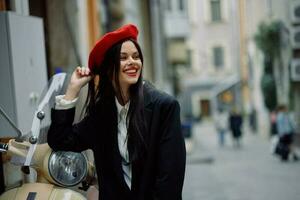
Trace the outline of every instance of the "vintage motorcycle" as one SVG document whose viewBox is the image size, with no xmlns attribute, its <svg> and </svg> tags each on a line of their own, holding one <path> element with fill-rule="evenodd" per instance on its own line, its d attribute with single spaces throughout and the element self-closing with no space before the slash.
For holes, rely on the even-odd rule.
<svg viewBox="0 0 300 200">
<path fill-rule="evenodd" d="M 6 121 L 18 135 L 15 139 L 10 139 L 8 143 L 0 143 L 0 151 L 6 153 L 11 156 L 10 162 L 14 164 L 19 165 L 23 175 L 23 182 L 20 186 L 7 190 L 0 196 L 0 200 L 42 200 L 46 199 L 57 200 L 65 200 L 69 199 L 76 200 L 81 200 L 85 199 L 85 192 L 88 188 L 90 183 L 94 178 L 95 171 L 92 162 L 89 162 L 86 155 L 81 153 L 58 151 L 53 151 L 48 145 L 46 139 L 47 132 L 50 124 L 50 111 L 54 104 L 55 100 L 55 96 L 64 93 L 70 77 L 63 73 L 59 73 L 52 77 L 41 96 L 37 109 L 34 115 L 31 129 L 28 134 L 23 134 L 10 119 L 0 106 L 0 112 L 2 116 L 1 120 L 5 119 Z M 80 183 L 83 186 L 79 187 Z"/>
</svg>

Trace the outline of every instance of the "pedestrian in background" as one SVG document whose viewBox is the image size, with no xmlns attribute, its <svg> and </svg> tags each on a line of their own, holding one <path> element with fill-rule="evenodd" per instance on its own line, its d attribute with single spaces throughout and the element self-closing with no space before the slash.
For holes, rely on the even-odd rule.
<svg viewBox="0 0 300 200">
<path fill-rule="evenodd" d="M 252 132 L 254 135 L 257 131 L 257 113 L 255 108 L 252 108 L 249 118 L 249 124 Z"/>
<path fill-rule="evenodd" d="M 229 119 L 229 124 L 231 131 L 234 144 L 236 147 L 240 147 L 241 146 L 240 142 L 242 135 L 242 131 L 241 129 L 243 121 L 242 118 L 241 114 L 238 112 L 236 108 L 233 108 L 230 114 Z"/>
<path fill-rule="evenodd" d="M 294 139 L 295 127 L 293 120 L 292 120 L 287 108 L 285 105 L 282 105 L 278 106 L 278 112 L 276 121 L 277 125 L 277 130 L 279 138 L 278 147 L 276 148 L 280 148 L 285 149 L 285 145 L 287 149 L 287 150 L 281 152 L 281 158 L 283 161 L 287 161 L 290 154 L 292 155 L 294 160 L 298 160 L 298 156 L 296 154 L 295 149 L 293 143 Z"/>
<path fill-rule="evenodd" d="M 270 116 L 271 132 L 271 137 L 277 134 L 277 112 L 275 108 L 272 112 L 271 110 Z"/>
<path fill-rule="evenodd" d="M 105 34 L 97 43 L 91 52 L 89 58 L 89 68 L 79 67 L 73 72 L 66 94 L 56 97 L 56 106 L 52 111 L 52 123 L 48 133 L 48 144 L 55 150 L 73 151 L 78 152 L 88 149 L 93 149 L 99 186 L 99 200 L 163 200 L 167 199 L 182 200 L 182 192 L 185 169 L 185 146 L 183 136 L 181 132 L 180 111 L 179 103 L 172 97 L 155 89 L 149 82 L 144 83 L 142 78 L 143 62 L 143 56 L 137 40 L 138 30 L 135 25 L 129 24 L 115 31 Z M 80 89 L 89 82 L 89 88 L 87 102 L 87 110 L 85 118 L 78 123 L 73 125 L 75 106 Z"/>
<path fill-rule="evenodd" d="M 218 112 L 215 117 L 215 126 L 217 131 L 219 144 L 221 147 L 224 146 L 225 142 L 225 134 L 228 129 L 228 115 L 221 107 L 218 111 Z"/>
</svg>

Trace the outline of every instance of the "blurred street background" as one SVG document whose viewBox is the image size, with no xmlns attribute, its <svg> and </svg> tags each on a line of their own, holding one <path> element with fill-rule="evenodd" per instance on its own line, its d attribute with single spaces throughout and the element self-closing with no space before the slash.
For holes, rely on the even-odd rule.
<svg viewBox="0 0 300 200">
<path fill-rule="evenodd" d="M 218 143 L 218 136 L 210 121 L 205 122 L 194 125 L 193 132 L 194 136 L 193 143 L 187 142 L 188 149 L 193 148 L 193 151 L 189 151 L 187 162 L 187 169 L 183 195 L 183 199 L 188 200 L 200 199 L 213 200 L 263 200 L 267 199 L 278 200 L 284 199 L 297 200 L 300 194 L 299 187 L 300 175 L 299 170 L 300 166 L 299 162 L 284 163 L 272 155 L 270 151 L 270 145 L 268 141 L 256 135 L 245 127 L 244 134 L 241 147 L 237 148 L 233 147 L 233 142 L 229 133 L 226 134 L 224 147 L 220 147 Z"/>
<path fill-rule="evenodd" d="M 138 41 L 141 45 L 144 57 L 144 78 L 150 81 L 158 88 L 176 97 L 181 106 L 182 131 L 186 140 L 187 154 L 186 176 L 183 194 L 184 200 L 212 199 L 217 200 L 244 200 L 281 199 L 294 200 L 300 198 L 300 163 L 292 153 L 286 160 L 272 153 L 274 138 L 281 134 L 278 124 L 282 123 L 281 116 L 288 116 L 288 123 L 293 133 L 293 145 L 294 153 L 299 155 L 300 141 L 300 0 L 0 0 L 0 105 L 24 133 L 30 130 L 33 116 L 40 94 L 50 77 L 59 72 L 71 73 L 77 66 L 87 66 L 89 53 L 94 44 L 102 35 L 127 23 L 136 24 L 140 31 Z M 0 159 L 0 192 L 10 185 L 16 184 L 20 175 L 8 174 L 7 159 Z M 15 135 L 9 133 L 8 128 L 0 125 L 0 137 L 6 141 Z"/>
</svg>

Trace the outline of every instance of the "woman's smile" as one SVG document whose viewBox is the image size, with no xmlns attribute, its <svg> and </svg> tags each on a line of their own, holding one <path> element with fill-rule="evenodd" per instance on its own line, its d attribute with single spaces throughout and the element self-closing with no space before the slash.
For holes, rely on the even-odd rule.
<svg viewBox="0 0 300 200">
<path fill-rule="evenodd" d="M 126 73 L 129 77 L 136 77 L 137 75 L 138 69 L 139 71 L 138 67 L 129 67 L 123 70 L 125 74 Z"/>
</svg>

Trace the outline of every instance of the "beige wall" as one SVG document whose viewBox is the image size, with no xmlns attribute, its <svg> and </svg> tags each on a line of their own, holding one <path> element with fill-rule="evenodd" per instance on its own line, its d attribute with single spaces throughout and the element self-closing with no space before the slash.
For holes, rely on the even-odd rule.
<svg viewBox="0 0 300 200">
<path fill-rule="evenodd" d="M 189 48 L 192 53 L 192 67 L 194 72 L 199 75 L 212 75 L 236 73 L 239 69 L 238 70 L 239 62 L 239 47 L 238 22 L 238 8 L 235 0 L 222 0 L 222 13 L 223 23 L 212 23 L 210 20 L 210 8 L 208 0 L 192 0 L 188 2 L 190 23 L 191 25 L 191 37 L 188 43 Z M 225 64 L 224 70 L 217 72 L 216 71 L 212 63 L 212 46 L 221 46 L 224 48 Z"/>
</svg>

